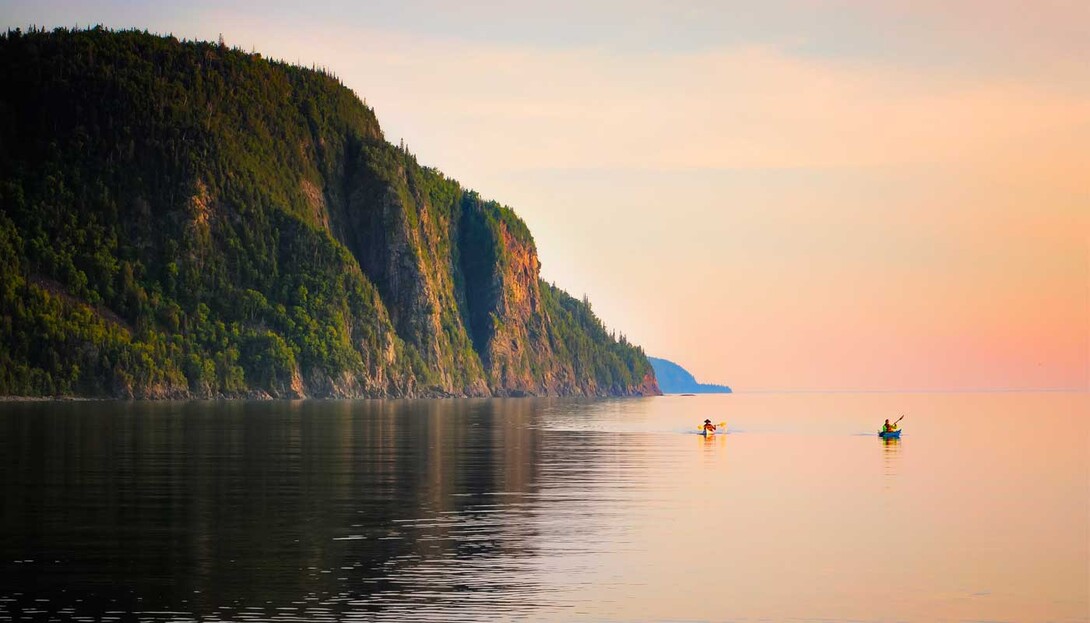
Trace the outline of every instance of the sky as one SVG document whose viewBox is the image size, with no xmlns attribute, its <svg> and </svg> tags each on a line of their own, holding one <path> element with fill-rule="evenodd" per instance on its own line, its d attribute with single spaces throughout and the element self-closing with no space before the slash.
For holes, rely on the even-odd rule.
<svg viewBox="0 0 1090 623">
<path fill-rule="evenodd" d="M 273 2 L 0 2 L 0 25 L 136 27 L 186 38 L 214 40 L 307 66 L 326 66 L 375 109 L 388 141 L 405 141 L 418 160 L 515 209 L 534 233 L 545 278 L 590 301 L 604 322 L 653 354 L 676 361 L 704 381 L 730 384 L 737 390 L 874 390 L 1090 389 L 1090 2 L 945 0 L 704 2 L 644 1 L 455 2 L 397 1 L 305 3 Z"/>
</svg>

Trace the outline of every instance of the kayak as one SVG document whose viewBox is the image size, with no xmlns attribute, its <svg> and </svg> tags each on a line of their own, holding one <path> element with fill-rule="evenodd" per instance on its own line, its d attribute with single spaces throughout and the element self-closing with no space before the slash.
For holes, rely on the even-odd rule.
<svg viewBox="0 0 1090 623">
<path fill-rule="evenodd" d="M 710 437 L 715 435 L 716 431 L 714 430 L 710 430 L 704 429 L 702 430 L 701 430 L 700 434 L 706 437 Z"/>
<path fill-rule="evenodd" d="M 899 439 L 901 434 L 901 429 L 897 429 L 890 432 L 880 431 L 878 434 L 880 438 L 887 439 Z"/>
</svg>

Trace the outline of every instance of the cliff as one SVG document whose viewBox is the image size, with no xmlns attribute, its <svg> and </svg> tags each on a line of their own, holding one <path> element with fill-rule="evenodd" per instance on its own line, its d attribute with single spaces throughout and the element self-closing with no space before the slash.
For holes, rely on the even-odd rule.
<svg viewBox="0 0 1090 623">
<path fill-rule="evenodd" d="M 385 140 L 373 111 L 329 74 L 271 61 L 227 47 L 127 31 L 11 31 L 0 39 L 0 65 L 5 82 L 0 105 L 0 395 L 73 395 L 129 397 L 302 397 L 658 394 L 654 374 L 641 349 L 609 335 L 587 305 L 540 281 L 535 240 L 511 209 L 485 200 Z"/>
<path fill-rule="evenodd" d="M 730 386 L 699 383 L 692 374 L 678 364 L 664 359 L 649 357 L 649 361 L 654 370 L 655 376 L 662 391 L 666 393 L 732 393 Z"/>
</svg>

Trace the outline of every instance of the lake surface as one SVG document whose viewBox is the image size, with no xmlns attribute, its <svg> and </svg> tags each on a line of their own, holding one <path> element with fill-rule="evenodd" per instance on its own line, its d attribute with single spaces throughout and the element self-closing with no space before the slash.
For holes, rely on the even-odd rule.
<svg viewBox="0 0 1090 623">
<path fill-rule="evenodd" d="M 647 620 L 1090 621 L 1090 398 L 1086 393 L 996 394 L 766 394 L 587 401 L 550 399 L 237 403 L 0 403 L 0 618 L 197 619 L 643 621 Z M 903 440 L 886 443 L 874 434 L 884 418 L 905 413 Z M 705 439 L 694 432 L 703 418 L 727 422 L 729 433 Z"/>
</svg>

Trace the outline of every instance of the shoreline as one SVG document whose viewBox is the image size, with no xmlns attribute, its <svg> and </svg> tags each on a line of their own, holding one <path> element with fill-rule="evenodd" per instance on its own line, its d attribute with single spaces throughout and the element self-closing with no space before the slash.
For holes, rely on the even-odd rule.
<svg viewBox="0 0 1090 623">
<path fill-rule="evenodd" d="M 122 399 L 92 397 L 70 396 L 50 396 L 46 397 L 32 396 L 0 396 L 0 403 L 44 402 L 88 402 L 95 401 L 124 400 Z"/>
<path fill-rule="evenodd" d="M 474 400 L 490 400 L 497 399 L 512 400 L 535 399 L 621 399 L 659 397 L 655 395 L 635 394 L 617 394 L 613 395 L 541 395 L 457 396 L 383 396 L 282 398 L 247 396 L 220 397 L 130 398 L 106 397 L 58 396 L 41 397 L 29 396 L 0 396 L 0 405 L 7 404 L 56 402 L 113 402 L 138 403 L 198 402 L 209 403 L 232 402 L 321 402 L 352 401 L 420 400 L 437 401 Z"/>
</svg>

